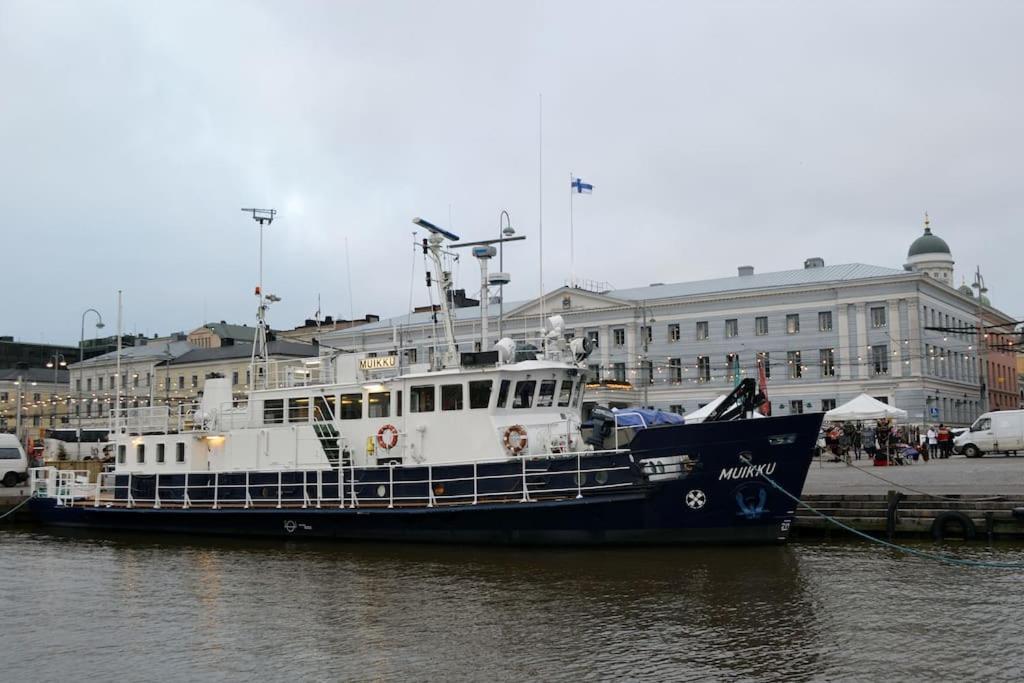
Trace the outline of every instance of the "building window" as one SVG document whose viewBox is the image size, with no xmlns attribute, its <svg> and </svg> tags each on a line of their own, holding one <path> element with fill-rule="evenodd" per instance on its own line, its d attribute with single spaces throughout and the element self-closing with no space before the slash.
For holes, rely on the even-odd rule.
<svg viewBox="0 0 1024 683">
<path fill-rule="evenodd" d="M 76 388 L 76 392 L 81 392 L 82 388 L 81 384 L 81 380 L 82 379 L 78 378 L 75 383 Z"/>
<path fill-rule="evenodd" d="M 738 334 L 738 319 L 726 319 L 724 327 L 724 334 L 726 338 L 736 337 Z"/>
<path fill-rule="evenodd" d="M 875 375 L 887 375 L 889 371 L 888 362 L 888 345 L 877 345 L 871 347 L 871 361 L 872 373 Z"/>
<path fill-rule="evenodd" d="M 826 412 L 832 410 L 836 407 L 836 399 L 833 398 L 829 399 L 821 399 L 821 411 Z"/>
<path fill-rule="evenodd" d="M 239 382 L 239 372 L 237 371 L 233 371 L 232 374 L 232 384 L 233 386 L 237 386 Z"/>
<path fill-rule="evenodd" d="M 138 389 L 139 385 L 139 375 L 134 373 L 133 378 L 133 387 Z"/>
<path fill-rule="evenodd" d="M 670 407 L 670 412 L 681 415 L 683 414 L 683 406 L 680 404 L 671 404 Z"/>
<path fill-rule="evenodd" d="M 709 335 L 709 323 L 706 321 L 697 321 L 696 324 L 696 340 L 704 340 L 708 339 Z"/>
<path fill-rule="evenodd" d="M 681 337 L 680 330 L 680 325 L 677 323 L 673 323 L 668 325 L 668 340 L 671 342 L 675 342 L 679 341 Z"/>
<path fill-rule="evenodd" d="M 601 378 L 600 365 L 593 364 L 595 365 L 588 365 L 588 373 L 587 382 L 600 382 Z"/>
<path fill-rule="evenodd" d="M 641 326 L 640 330 L 642 342 L 650 343 L 653 339 L 652 334 L 652 330 L 651 326 Z"/>
<path fill-rule="evenodd" d="M 739 375 L 739 358 L 738 353 L 728 353 L 725 358 L 726 362 L 726 373 L 727 381 L 731 382 L 735 382 Z"/>
<path fill-rule="evenodd" d="M 165 377 L 165 391 L 169 391 L 171 387 L 171 381 L 170 377 Z"/>
<path fill-rule="evenodd" d="M 789 402 L 790 410 L 791 414 L 803 414 L 803 402 L 800 400 L 792 400 Z"/>
<path fill-rule="evenodd" d="M 834 357 L 833 349 L 829 348 L 830 349 L 819 349 L 819 363 L 822 375 L 822 377 L 830 377 L 835 376 Z"/>
<path fill-rule="evenodd" d="M 832 311 L 823 311 L 818 313 L 818 330 L 824 332 L 833 330 Z"/>
<path fill-rule="evenodd" d="M 767 316 L 760 316 L 755 318 L 755 334 L 758 336 L 764 336 L 768 334 L 768 320 Z"/>
<path fill-rule="evenodd" d="M 176 444 L 176 463 L 185 463 L 185 444 L 181 442 Z"/>
<path fill-rule="evenodd" d="M 710 365 L 710 356 L 697 356 L 697 376 L 698 382 L 704 383 L 709 382 L 711 378 Z"/>
<path fill-rule="evenodd" d="M 86 391 L 91 391 L 92 389 L 92 378 L 87 378 L 86 383 Z"/>
<path fill-rule="evenodd" d="M 675 383 L 682 383 L 682 358 L 669 358 L 668 363 L 670 382 Z"/>
<path fill-rule="evenodd" d="M 641 362 L 641 382 L 644 382 L 648 384 L 653 384 L 654 380 L 653 371 L 653 361 L 646 360 Z"/>
<path fill-rule="evenodd" d="M 789 368 L 789 378 L 793 379 L 802 378 L 801 351 L 789 351 L 787 354 L 787 361 Z"/>
<path fill-rule="evenodd" d="M 874 328 L 882 328 L 886 327 L 886 309 L 883 307 L 873 307 L 870 309 L 871 327 Z"/>
<path fill-rule="evenodd" d="M 625 363 L 618 362 L 613 364 L 613 377 L 614 381 L 619 382 L 626 382 L 626 374 Z"/>
<path fill-rule="evenodd" d="M 193 388 L 197 388 L 198 386 L 198 376 L 196 375 L 192 375 L 191 378 L 191 387 Z"/>
<path fill-rule="evenodd" d="M 625 328 L 614 328 L 613 331 L 613 345 L 617 347 L 621 347 L 625 345 Z"/>
<path fill-rule="evenodd" d="M 97 387 L 98 391 L 102 391 L 104 388 L 104 379 L 102 376 L 97 378 Z"/>
<path fill-rule="evenodd" d="M 185 380 L 184 376 L 179 376 L 178 379 L 178 388 L 179 390 L 183 390 L 185 386 Z"/>
<path fill-rule="evenodd" d="M 787 334 L 794 334 L 799 333 L 800 327 L 799 314 L 787 314 L 786 319 L 786 330 Z"/>
<path fill-rule="evenodd" d="M 763 367 L 765 375 L 765 379 L 770 379 L 771 377 L 770 352 L 760 352 L 758 356 Z"/>
<path fill-rule="evenodd" d="M 587 335 L 591 342 L 593 348 L 599 348 L 599 331 L 595 330 L 587 331 Z"/>
<path fill-rule="evenodd" d="M 41 394 L 39 393 L 33 393 L 32 396 L 32 401 L 35 402 L 39 402 L 41 399 Z"/>
</svg>

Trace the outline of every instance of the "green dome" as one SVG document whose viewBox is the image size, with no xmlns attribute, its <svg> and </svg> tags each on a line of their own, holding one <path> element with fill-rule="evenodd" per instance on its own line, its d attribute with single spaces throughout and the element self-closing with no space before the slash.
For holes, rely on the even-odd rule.
<svg viewBox="0 0 1024 683">
<path fill-rule="evenodd" d="M 963 295 L 973 298 L 973 290 L 969 285 L 963 284 L 958 289 Z"/>
<path fill-rule="evenodd" d="M 912 257 L 918 255 L 938 253 L 951 254 L 950 249 L 945 241 L 939 237 L 931 233 L 930 227 L 926 226 L 924 234 L 915 240 L 911 245 L 908 252 L 908 257 Z"/>
</svg>

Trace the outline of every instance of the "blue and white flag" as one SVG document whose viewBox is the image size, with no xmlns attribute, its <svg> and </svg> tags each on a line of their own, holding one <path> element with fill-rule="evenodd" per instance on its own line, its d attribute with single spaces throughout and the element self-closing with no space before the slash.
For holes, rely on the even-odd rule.
<svg viewBox="0 0 1024 683">
<path fill-rule="evenodd" d="M 588 183 L 583 182 L 580 178 L 576 177 L 572 182 L 572 187 L 577 193 L 582 194 L 588 194 L 592 193 L 593 185 Z"/>
</svg>

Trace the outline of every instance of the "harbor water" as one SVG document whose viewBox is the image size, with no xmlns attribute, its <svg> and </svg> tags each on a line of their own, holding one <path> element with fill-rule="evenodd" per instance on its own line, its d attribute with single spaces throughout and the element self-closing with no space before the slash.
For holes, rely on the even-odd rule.
<svg viewBox="0 0 1024 683">
<path fill-rule="evenodd" d="M 6 603 L 0 647 L 3 681 L 94 680 L 590 680 L 614 678 L 659 680 L 1020 680 L 1024 673 L 1024 570 L 989 570 L 942 565 L 856 542 L 793 543 L 784 547 L 672 549 L 558 549 L 311 543 L 81 533 L 6 526 L 0 529 L 0 567 Z M 1024 562 L 1024 546 L 946 546 L 961 557 Z"/>
</svg>

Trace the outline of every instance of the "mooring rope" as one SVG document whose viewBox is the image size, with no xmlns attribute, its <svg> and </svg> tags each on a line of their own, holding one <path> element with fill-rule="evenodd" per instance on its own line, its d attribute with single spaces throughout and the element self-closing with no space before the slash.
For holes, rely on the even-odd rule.
<svg viewBox="0 0 1024 683">
<path fill-rule="evenodd" d="M 9 510 L 1 515 L 0 516 L 0 520 L 1 520 L 12 514 L 19 509 L 25 505 L 29 502 L 31 498 L 25 498 L 25 499 Z"/>
<path fill-rule="evenodd" d="M 955 502 L 988 502 L 1005 499 L 1007 496 L 1000 495 L 978 498 L 966 498 L 949 496 L 927 492 L 904 484 L 900 484 L 882 476 L 856 466 L 849 462 L 843 461 L 846 466 L 899 488 L 933 498 L 942 499 Z"/>
<path fill-rule="evenodd" d="M 792 500 L 799 506 L 805 508 L 828 522 L 868 541 L 907 554 L 931 560 L 954 565 L 990 568 L 1013 569 L 1024 569 L 1024 562 L 993 562 L 958 558 L 943 554 L 920 550 L 880 539 L 852 527 L 827 514 L 816 509 L 788 491 L 763 472 L 756 469 L 758 476 L 764 479 L 773 487 Z M 748 465 L 752 464 L 749 458 L 745 456 L 740 456 L 741 461 Z"/>
</svg>

